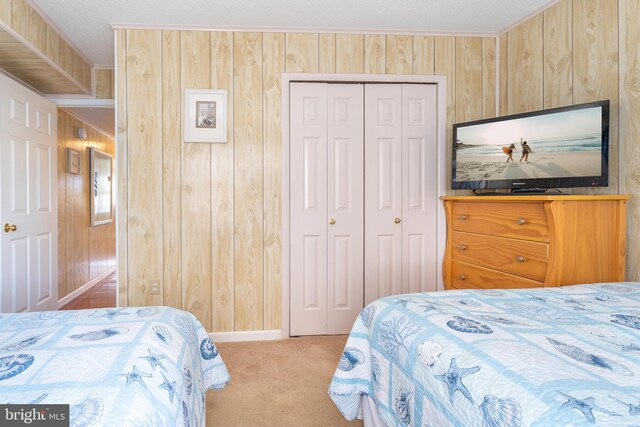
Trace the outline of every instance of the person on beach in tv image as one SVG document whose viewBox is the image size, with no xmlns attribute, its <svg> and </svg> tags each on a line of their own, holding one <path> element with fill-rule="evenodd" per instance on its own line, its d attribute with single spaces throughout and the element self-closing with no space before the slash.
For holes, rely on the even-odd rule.
<svg viewBox="0 0 640 427">
<path fill-rule="evenodd" d="M 519 162 L 521 163 L 523 159 L 527 162 L 528 162 L 528 157 L 531 152 L 530 146 L 529 146 L 527 141 L 523 141 L 522 137 L 521 139 L 522 153 L 522 155 Z"/>
<path fill-rule="evenodd" d="M 507 147 L 503 147 L 503 151 L 508 155 L 508 157 L 506 161 L 508 163 L 510 159 L 513 163 L 513 153 L 515 150 L 516 149 L 514 144 L 511 144 L 511 145 Z"/>
</svg>

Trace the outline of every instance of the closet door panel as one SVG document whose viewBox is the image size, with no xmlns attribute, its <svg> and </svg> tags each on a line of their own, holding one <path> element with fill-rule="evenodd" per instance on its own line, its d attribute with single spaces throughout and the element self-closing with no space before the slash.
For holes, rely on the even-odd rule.
<svg viewBox="0 0 640 427">
<path fill-rule="evenodd" d="M 401 224 L 397 222 L 402 213 L 402 95 L 402 86 L 398 84 L 386 84 L 382 85 L 367 85 L 365 89 L 365 223 L 365 304 L 384 296 L 400 293 L 402 280 L 401 254 L 402 242 Z"/>
<path fill-rule="evenodd" d="M 363 306 L 363 232 L 363 188 L 364 184 L 363 123 L 363 86 L 359 84 L 349 85 L 328 85 L 328 123 L 327 127 L 328 155 L 327 199 L 328 203 L 328 257 L 327 280 L 328 334 L 348 334 L 358 314 Z"/>
<path fill-rule="evenodd" d="M 291 316 L 290 335 L 313 335 L 326 333 L 327 323 L 327 135 L 327 84 L 293 83 L 290 89 L 290 210 L 291 251 L 290 312 Z"/>
<path fill-rule="evenodd" d="M 437 178 L 436 125 L 436 86 L 421 84 L 349 84 L 291 83 L 290 99 L 290 293 L 291 335 L 343 334 L 348 332 L 362 307 L 380 297 L 403 293 L 436 290 L 437 264 L 435 237 L 438 202 L 435 185 Z"/>
<path fill-rule="evenodd" d="M 402 214 L 401 218 L 402 232 L 402 292 L 406 293 L 432 291 L 436 291 L 437 263 L 435 236 L 436 230 L 437 198 L 435 182 L 437 178 L 436 127 L 436 86 L 421 84 L 402 84 Z"/>
</svg>

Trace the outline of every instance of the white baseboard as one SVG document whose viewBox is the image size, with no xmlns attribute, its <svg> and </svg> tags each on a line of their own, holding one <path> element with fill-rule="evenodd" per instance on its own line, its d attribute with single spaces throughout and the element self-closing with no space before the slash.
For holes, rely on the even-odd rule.
<svg viewBox="0 0 640 427">
<path fill-rule="evenodd" d="M 58 310 L 65 305 L 85 292 L 111 274 L 116 271 L 116 266 L 110 268 L 99 275 L 79 288 L 64 297 L 58 301 Z"/>
<path fill-rule="evenodd" d="M 248 331 L 226 332 L 222 332 L 208 333 L 214 343 L 227 342 L 257 341 L 274 340 L 284 339 L 282 330 L 260 330 L 256 331 Z"/>
</svg>

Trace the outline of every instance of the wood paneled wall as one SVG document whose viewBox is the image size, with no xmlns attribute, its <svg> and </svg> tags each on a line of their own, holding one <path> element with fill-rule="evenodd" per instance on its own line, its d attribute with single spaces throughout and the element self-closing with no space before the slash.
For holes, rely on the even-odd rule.
<svg viewBox="0 0 640 427">
<path fill-rule="evenodd" d="M 640 64 L 640 33 L 636 22 L 640 12 L 640 2 L 633 0 L 562 0 L 557 4 L 500 36 L 501 69 L 499 86 L 506 94 L 501 93 L 500 100 L 507 99 L 506 108 L 500 110 L 502 114 L 508 114 L 606 99 L 611 100 L 609 144 L 609 186 L 595 189 L 574 189 L 573 193 L 629 193 L 627 232 L 627 280 L 640 280 L 640 172 L 640 80 L 637 75 Z"/>
<path fill-rule="evenodd" d="M 115 99 L 115 70 L 111 68 L 95 68 L 94 71 L 95 93 L 95 97 L 98 99 Z"/>
<path fill-rule="evenodd" d="M 114 156 L 115 142 L 110 138 L 64 110 L 58 109 L 58 226 L 59 234 L 58 247 L 59 255 L 58 282 L 60 299 L 76 290 L 105 271 L 115 266 L 116 233 L 115 228 L 115 213 L 113 223 L 92 227 L 90 225 L 90 179 L 89 148 L 93 147 Z M 67 157 L 67 147 L 80 152 L 80 174 L 68 174 Z M 87 130 L 87 139 L 80 140 L 76 132 L 80 126 Z"/>
<path fill-rule="evenodd" d="M 283 72 L 438 74 L 447 76 L 447 122 L 449 139 L 452 122 L 495 116 L 496 107 L 496 38 L 485 38 L 363 34 L 272 33 L 138 30 L 116 30 L 116 65 L 118 117 L 119 226 L 118 279 L 121 305 L 162 304 L 183 308 L 195 314 L 209 332 L 281 329 L 281 173 L 281 77 Z M 182 95 L 185 88 L 211 88 L 228 90 L 228 142 L 224 144 L 182 143 Z M 160 279 L 162 290 L 159 295 L 150 295 L 148 281 Z"/>
<path fill-rule="evenodd" d="M 620 89 L 619 112 L 619 131 L 618 135 L 620 147 L 620 191 L 632 195 L 627 210 L 627 280 L 640 281 L 640 108 L 640 27 L 637 23 L 637 18 L 640 14 L 640 3 L 636 0 L 620 0 L 618 4 L 619 21 L 619 85 Z"/>
<path fill-rule="evenodd" d="M 0 67 L 44 93 L 56 93 L 91 94 L 91 72 L 92 66 L 30 6 L 26 0 L 0 0 L 0 34 L 4 48 L 0 50 Z M 22 49 L 23 42 L 28 48 Z M 41 56 L 46 57 L 44 61 Z"/>
</svg>

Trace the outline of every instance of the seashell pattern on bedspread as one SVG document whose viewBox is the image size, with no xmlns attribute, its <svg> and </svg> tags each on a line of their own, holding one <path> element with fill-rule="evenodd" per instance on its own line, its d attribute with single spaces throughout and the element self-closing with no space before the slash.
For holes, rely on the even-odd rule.
<svg viewBox="0 0 640 427">
<path fill-rule="evenodd" d="M 2 315 L 0 319 L 0 403 L 70 404 L 70 426 L 126 426 L 133 425 L 178 426 L 186 425 L 196 427 L 205 425 L 205 392 L 209 389 L 220 389 L 231 379 L 220 354 L 200 322 L 191 313 L 168 307 L 117 308 Z"/>
<path fill-rule="evenodd" d="M 327 393 L 345 417 L 351 421 L 358 416 L 362 396 L 369 396 L 376 405 L 379 418 L 388 426 L 473 426 L 496 427 L 587 425 L 612 426 L 640 426 L 640 283 L 625 282 L 568 286 L 556 288 L 483 290 L 462 290 L 389 296 L 378 300 L 365 307 L 355 322 Z"/>
</svg>

